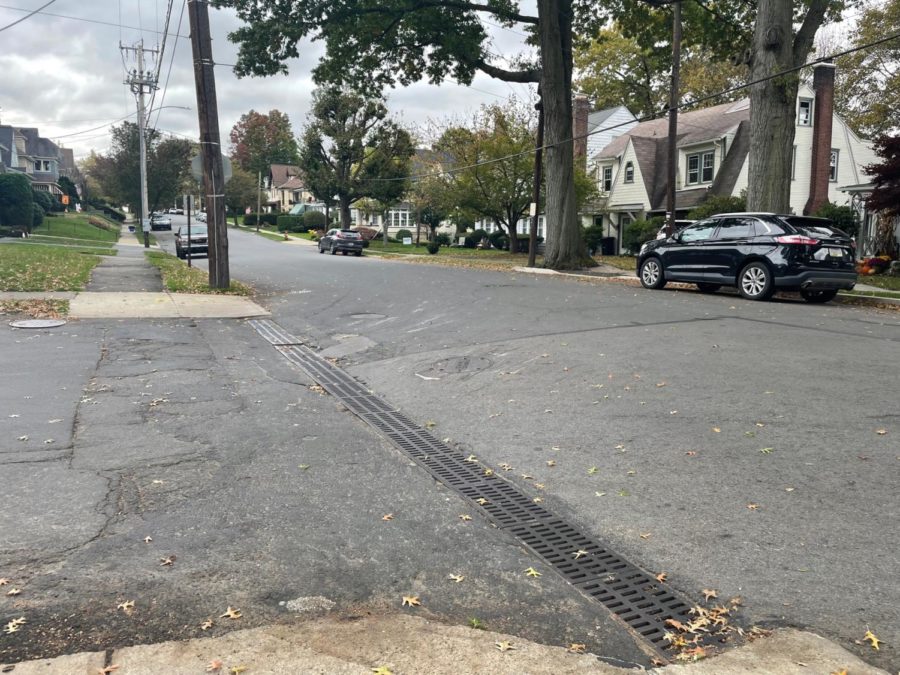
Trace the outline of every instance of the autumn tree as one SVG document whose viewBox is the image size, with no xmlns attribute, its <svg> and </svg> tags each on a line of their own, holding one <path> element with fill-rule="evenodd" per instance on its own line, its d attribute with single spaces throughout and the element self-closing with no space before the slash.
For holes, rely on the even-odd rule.
<svg viewBox="0 0 900 675">
<path fill-rule="evenodd" d="M 865 137 L 873 137 L 900 131 L 900 40 L 892 40 L 837 58 L 837 83 L 835 97 L 836 110 L 856 131 Z M 857 47 L 873 43 L 894 33 L 900 25 L 900 0 L 887 0 L 883 3 L 867 4 L 860 15 L 855 28 L 849 36 L 851 45 Z"/>
<path fill-rule="evenodd" d="M 137 124 L 124 121 L 121 125 L 112 128 L 112 143 L 109 153 L 94 155 L 83 165 L 90 178 L 96 181 L 102 194 L 114 202 L 137 207 L 141 201 L 140 187 L 139 132 Z M 190 161 L 195 149 L 194 143 L 184 139 L 164 138 L 157 130 L 145 129 L 147 164 L 148 204 L 151 211 L 173 203 L 181 192 L 181 188 L 190 171 Z"/>
<path fill-rule="evenodd" d="M 416 232 L 418 241 L 420 225 L 425 225 L 428 229 L 428 239 L 434 241 L 437 229 L 443 221 L 448 218 L 454 207 L 458 205 L 453 187 L 453 178 L 444 171 L 446 158 L 442 153 L 429 150 L 420 150 L 415 156 L 412 163 L 412 172 L 414 176 L 405 195 L 406 200 L 411 204 L 415 214 L 417 226 Z"/>
<path fill-rule="evenodd" d="M 236 226 L 238 222 L 238 217 L 247 207 L 251 207 L 255 212 L 259 194 L 258 175 L 249 172 L 237 166 L 232 167 L 232 178 L 225 184 L 225 200 L 227 209 L 231 212 Z"/>
<path fill-rule="evenodd" d="M 303 132 L 298 165 L 306 176 L 309 189 L 319 200 L 328 201 L 335 197 L 339 206 L 342 228 L 350 227 L 350 207 L 362 198 L 386 199 L 387 193 L 402 192 L 409 169 L 409 160 L 414 150 L 410 134 L 390 119 L 383 98 L 360 93 L 345 87 L 333 85 L 315 90 L 308 124 Z"/>
<path fill-rule="evenodd" d="M 251 110 L 240 118 L 230 132 L 231 150 L 231 158 L 243 169 L 254 175 L 266 174 L 273 163 L 296 164 L 298 155 L 298 148 L 288 116 L 274 108 L 266 114 Z"/>
<path fill-rule="evenodd" d="M 534 131 L 532 110 L 514 100 L 505 105 L 482 106 L 468 125 L 447 127 L 435 145 L 435 150 L 447 156 L 453 199 L 457 205 L 492 221 L 509 235 L 511 252 L 517 252 L 516 224 L 527 212 L 532 198 Z M 573 188 L 573 201 L 577 197 Z M 574 189 L 574 171 L 572 177 Z"/>
</svg>

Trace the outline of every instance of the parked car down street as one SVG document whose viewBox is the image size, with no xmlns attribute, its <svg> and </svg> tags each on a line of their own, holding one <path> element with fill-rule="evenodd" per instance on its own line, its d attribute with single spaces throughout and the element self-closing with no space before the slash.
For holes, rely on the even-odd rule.
<svg viewBox="0 0 900 675">
<path fill-rule="evenodd" d="M 208 233 L 207 226 L 203 224 L 194 224 L 190 230 L 190 239 L 188 244 L 188 229 L 186 225 L 178 228 L 174 235 L 176 252 L 177 257 L 185 260 L 189 249 L 191 256 L 208 256 Z"/>
<path fill-rule="evenodd" d="M 671 238 L 652 240 L 642 246 L 637 262 L 637 274 L 644 288 L 661 289 L 669 281 L 695 283 L 702 292 L 715 292 L 724 285 L 735 286 L 746 299 L 767 300 L 777 290 L 798 291 L 805 300 L 812 303 L 826 302 L 834 298 L 839 290 L 853 288 L 857 281 L 851 237 L 825 219 L 800 216 L 763 213 L 727 213 L 701 220 L 681 230 Z"/>
<path fill-rule="evenodd" d="M 172 230 L 172 221 L 170 217 L 161 213 L 152 213 L 150 221 L 151 230 Z"/>
<path fill-rule="evenodd" d="M 319 253 L 323 253 L 328 249 L 333 256 L 340 251 L 345 255 L 350 252 L 357 256 L 361 256 L 363 251 L 364 245 L 361 235 L 357 232 L 352 230 L 331 229 L 321 238 L 318 244 Z"/>
</svg>

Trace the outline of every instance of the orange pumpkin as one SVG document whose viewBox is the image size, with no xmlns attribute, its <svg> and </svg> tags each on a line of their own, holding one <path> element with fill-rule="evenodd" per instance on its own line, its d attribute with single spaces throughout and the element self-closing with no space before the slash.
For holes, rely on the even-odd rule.
<svg viewBox="0 0 900 675">
<path fill-rule="evenodd" d="M 868 274 L 872 271 L 870 267 L 863 265 L 859 270 L 859 274 L 867 275 Z"/>
</svg>

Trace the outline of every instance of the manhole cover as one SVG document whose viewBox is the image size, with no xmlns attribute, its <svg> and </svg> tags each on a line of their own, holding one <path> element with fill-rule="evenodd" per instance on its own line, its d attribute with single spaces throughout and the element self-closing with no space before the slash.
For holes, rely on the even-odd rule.
<svg viewBox="0 0 900 675">
<path fill-rule="evenodd" d="M 65 325 L 67 323 L 65 320 L 55 319 L 32 319 L 30 320 L 22 320 L 10 322 L 10 326 L 15 328 L 32 329 L 53 328 Z"/>
</svg>

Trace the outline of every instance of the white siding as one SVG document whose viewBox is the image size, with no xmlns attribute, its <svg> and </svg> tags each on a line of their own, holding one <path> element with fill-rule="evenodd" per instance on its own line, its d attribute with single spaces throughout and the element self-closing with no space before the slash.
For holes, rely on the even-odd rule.
<svg viewBox="0 0 900 675">
<path fill-rule="evenodd" d="M 634 151 L 633 144 L 630 140 L 614 172 L 613 187 L 607 204 L 609 209 L 615 210 L 617 205 L 626 205 L 641 204 L 644 211 L 650 208 L 649 199 L 641 169 Z M 625 183 L 625 167 L 628 162 L 632 162 L 634 167 L 634 183 Z"/>
<path fill-rule="evenodd" d="M 587 158 L 592 158 L 617 137 L 627 132 L 637 124 L 635 117 L 625 106 L 618 106 L 594 131 L 587 139 Z"/>
</svg>

